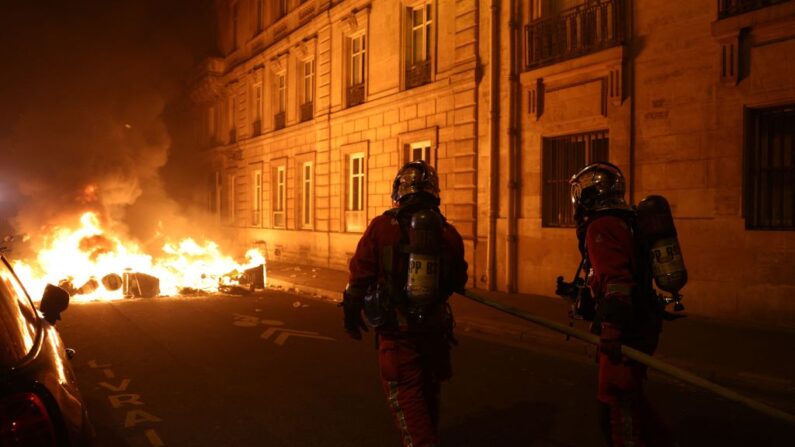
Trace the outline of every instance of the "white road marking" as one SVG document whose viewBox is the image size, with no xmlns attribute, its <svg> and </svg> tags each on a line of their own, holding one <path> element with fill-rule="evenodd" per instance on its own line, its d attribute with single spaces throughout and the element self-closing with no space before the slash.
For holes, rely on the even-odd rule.
<svg viewBox="0 0 795 447">
<path fill-rule="evenodd" d="M 117 386 L 104 381 L 99 383 L 99 386 L 103 387 L 113 392 L 121 392 L 126 391 L 130 383 L 130 379 L 123 379 L 119 385 Z"/>
<path fill-rule="evenodd" d="M 98 364 L 96 360 L 89 360 L 88 362 L 88 366 L 93 369 L 104 368 L 109 368 L 113 365 L 108 364 L 104 364 L 102 365 Z"/>
<path fill-rule="evenodd" d="M 256 317 L 248 315 L 237 314 L 233 314 L 234 321 L 233 325 L 241 327 L 252 327 L 261 324 L 265 326 L 269 326 L 265 331 L 261 333 L 260 338 L 268 341 L 272 336 L 277 335 L 273 342 L 282 347 L 290 336 L 316 339 L 330 341 L 337 341 L 334 338 L 320 335 L 317 331 L 304 331 L 284 328 L 276 326 L 284 326 L 285 322 L 278 320 L 268 320 L 264 319 L 260 320 Z"/>
<path fill-rule="evenodd" d="M 144 433 L 147 439 L 152 447 L 164 447 L 165 444 L 163 442 L 154 429 L 147 429 Z"/>
<path fill-rule="evenodd" d="M 148 422 L 161 422 L 163 420 L 143 410 L 136 409 L 128 411 L 125 418 L 125 428 L 132 428 L 141 423 Z"/>
<path fill-rule="evenodd" d="M 114 409 L 115 408 L 119 408 L 126 405 L 135 405 L 140 406 L 144 405 L 139 394 L 126 394 L 112 395 L 107 397 Z"/>
<path fill-rule="evenodd" d="M 283 346 L 286 341 L 288 337 L 292 336 L 297 337 L 311 338 L 315 339 L 331 341 L 335 341 L 335 339 L 330 337 L 309 334 L 305 333 L 300 333 L 303 331 L 287 331 L 285 330 L 278 336 L 274 342 L 276 345 Z"/>
</svg>

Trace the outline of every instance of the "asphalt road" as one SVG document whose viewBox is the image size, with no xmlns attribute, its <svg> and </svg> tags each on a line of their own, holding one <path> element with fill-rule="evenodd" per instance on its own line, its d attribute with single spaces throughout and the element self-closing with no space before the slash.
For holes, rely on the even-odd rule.
<svg viewBox="0 0 795 447">
<path fill-rule="evenodd" d="M 121 447 L 373 446 L 400 447 L 399 441 L 381 392 L 372 337 L 356 343 L 341 331 L 341 312 L 334 304 L 276 291 L 267 291 L 257 295 L 238 297 L 165 298 L 71 305 L 58 325 L 66 345 L 77 350 L 73 363 L 97 433 L 96 446 Z M 596 368 L 590 359 L 468 334 L 459 334 L 460 345 L 453 352 L 455 376 L 443 389 L 442 434 L 446 447 L 485 446 L 602 446 L 594 395 Z M 652 375 L 647 392 L 658 411 L 665 415 L 682 446 L 790 446 L 795 438 L 795 429 L 700 391 Z"/>
</svg>

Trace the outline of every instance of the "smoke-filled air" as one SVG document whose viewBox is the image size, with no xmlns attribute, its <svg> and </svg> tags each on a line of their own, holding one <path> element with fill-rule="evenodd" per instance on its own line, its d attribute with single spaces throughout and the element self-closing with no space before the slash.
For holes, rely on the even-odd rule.
<svg viewBox="0 0 795 447">
<path fill-rule="evenodd" d="M 198 149 L 181 142 L 182 123 L 177 110 L 191 70 L 211 48 L 212 38 L 207 32 L 212 23 L 207 2 L 186 0 L 122 2 L 92 0 L 73 2 L 32 2 L 0 17 L 0 36 L 4 78 L 0 90 L 0 246 L 35 300 L 48 282 L 61 285 L 78 299 L 119 298 L 136 288 L 135 295 L 143 295 L 146 288 L 162 294 L 214 292 L 238 273 L 264 262 L 257 249 L 236 253 L 206 212 L 202 189 L 206 180 L 198 173 L 202 158 Z M 149 287 L 153 277 L 159 287 Z"/>
</svg>

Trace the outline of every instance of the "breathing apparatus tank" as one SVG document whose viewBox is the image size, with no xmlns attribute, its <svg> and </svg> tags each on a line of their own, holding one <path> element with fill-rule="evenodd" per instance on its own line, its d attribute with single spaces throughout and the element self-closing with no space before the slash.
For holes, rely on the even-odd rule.
<svg viewBox="0 0 795 447">
<path fill-rule="evenodd" d="M 443 220 L 441 216 L 432 209 L 423 209 L 414 213 L 411 219 L 409 231 L 409 261 L 408 277 L 405 290 L 410 305 L 419 312 L 418 317 L 422 317 L 422 308 L 435 303 L 439 296 L 440 256 Z"/>
<path fill-rule="evenodd" d="M 675 304 L 674 311 L 680 311 L 684 309 L 679 292 L 686 284 L 688 277 L 677 237 L 677 233 L 668 201 L 664 197 L 657 195 L 652 195 L 643 199 L 636 207 L 638 232 L 643 244 L 649 251 L 650 263 L 654 281 L 658 288 L 671 294 L 671 299 Z"/>
</svg>

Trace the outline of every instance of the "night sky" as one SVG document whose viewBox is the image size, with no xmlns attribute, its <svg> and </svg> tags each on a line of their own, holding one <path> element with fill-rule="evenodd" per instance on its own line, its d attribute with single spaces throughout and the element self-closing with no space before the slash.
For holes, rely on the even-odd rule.
<svg viewBox="0 0 795 447">
<path fill-rule="evenodd" d="M 190 195 L 184 183 L 200 184 L 187 160 L 195 160 L 194 149 L 172 144 L 180 130 L 173 120 L 165 119 L 179 101 L 198 62 L 213 51 L 213 25 L 210 0 L 142 0 L 12 1 L 0 0 L 0 52 L 2 64 L 0 83 L 0 231 L 4 235 L 10 232 L 35 233 L 37 228 L 87 209 L 94 209 L 132 235 L 145 238 L 164 216 L 185 214 L 181 195 Z M 96 193 L 86 194 L 86 186 L 94 184 Z"/>
</svg>

